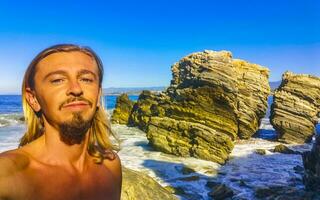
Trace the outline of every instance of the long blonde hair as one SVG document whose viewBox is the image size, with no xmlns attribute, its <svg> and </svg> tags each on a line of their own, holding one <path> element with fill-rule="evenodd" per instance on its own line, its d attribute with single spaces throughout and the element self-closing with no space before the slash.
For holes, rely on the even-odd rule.
<svg viewBox="0 0 320 200">
<path fill-rule="evenodd" d="M 26 99 L 26 88 L 34 89 L 34 78 L 36 71 L 36 67 L 39 62 L 46 57 L 51 54 L 61 52 L 68 52 L 77 51 L 82 52 L 86 54 L 95 59 L 99 70 L 99 85 L 101 90 L 103 75 L 103 65 L 100 59 L 94 51 L 88 47 L 82 47 L 77 45 L 69 44 L 61 44 L 52 46 L 40 52 L 32 61 L 28 67 L 24 76 L 22 87 L 22 103 L 25 120 L 27 127 L 27 131 L 20 140 L 19 148 L 35 140 L 40 137 L 44 133 L 43 128 L 43 120 L 41 114 L 34 111 L 29 104 Z M 102 163 L 105 158 L 109 159 L 113 159 L 115 156 L 112 149 L 117 150 L 117 146 L 113 145 L 110 140 L 110 136 L 112 136 L 118 141 L 116 136 L 111 129 L 111 125 L 104 107 L 103 95 L 101 95 L 100 106 L 97 110 L 94 116 L 89 132 L 88 153 L 95 158 L 95 163 Z"/>
</svg>

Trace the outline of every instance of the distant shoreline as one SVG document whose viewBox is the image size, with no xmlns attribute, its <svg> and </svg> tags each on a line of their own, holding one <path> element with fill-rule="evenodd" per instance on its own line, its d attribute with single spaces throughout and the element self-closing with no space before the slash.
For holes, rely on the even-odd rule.
<svg viewBox="0 0 320 200">
<path fill-rule="evenodd" d="M 126 93 L 129 95 L 140 95 L 140 93 L 144 90 L 148 90 L 154 92 L 158 92 L 165 91 L 168 86 L 153 86 L 149 87 L 113 87 L 103 88 L 103 94 L 106 96 L 118 96 L 122 94 L 122 93 Z M 272 82 L 269 82 L 272 91 L 273 91 L 277 88 L 278 88 L 281 82 L 282 81 L 276 81 Z M 22 94 L 8 93 L 4 93 L 2 94 L 0 93 L 1 96 L 8 96 L 20 95 Z"/>
</svg>

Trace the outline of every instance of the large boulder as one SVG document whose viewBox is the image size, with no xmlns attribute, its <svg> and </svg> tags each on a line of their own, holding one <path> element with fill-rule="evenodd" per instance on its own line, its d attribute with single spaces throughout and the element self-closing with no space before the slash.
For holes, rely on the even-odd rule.
<svg viewBox="0 0 320 200">
<path fill-rule="evenodd" d="M 213 161 L 223 164 L 228 158 L 228 156 L 233 148 L 233 142 L 237 137 L 244 138 L 249 138 L 255 133 L 259 126 L 260 120 L 265 114 L 267 106 L 267 97 L 270 90 L 268 83 L 268 70 L 257 65 L 248 63 L 240 60 L 233 60 L 230 52 L 224 51 L 217 52 L 211 51 L 205 51 L 192 54 L 183 58 L 172 66 L 172 74 L 173 78 L 170 85 L 167 90 L 160 93 L 153 93 L 149 91 L 143 91 L 133 109 L 129 121 L 147 133 L 147 137 L 151 145 L 161 151 L 181 156 L 191 156 Z"/>
<path fill-rule="evenodd" d="M 279 141 L 287 143 L 304 143 L 310 141 L 315 131 L 315 126 L 318 121 L 318 117 L 320 110 L 320 78 L 314 76 L 302 74 L 294 74 L 290 72 L 287 72 L 283 74 L 281 86 L 275 91 L 273 103 L 271 109 L 270 121 L 273 126 L 279 135 Z"/>
<path fill-rule="evenodd" d="M 129 119 L 133 106 L 134 103 L 131 101 L 126 93 L 123 93 L 117 97 L 115 109 L 113 111 L 112 118 L 111 116 L 111 121 L 112 123 L 123 124 L 128 124 Z"/>
<path fill-rule="evenodd" d="M 141 172 L 139 172 L 123 167 L 122 172 L 123 180 L 122 178 L 122 183 L 121 200 L 153 200 L 157 199 L 166 200 L 177 200 L 177 197 L 164 188 L 153 179 L 150 177 L 146 175 Z"/>
</svg>

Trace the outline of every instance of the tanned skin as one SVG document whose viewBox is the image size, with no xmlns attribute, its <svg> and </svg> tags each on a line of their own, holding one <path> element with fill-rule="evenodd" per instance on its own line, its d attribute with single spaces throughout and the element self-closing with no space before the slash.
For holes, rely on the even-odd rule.
<svg viewBox="0 0 320 200">
<path fill-rule="evenodd" d="M 36 69 L 35 79 L 35 89 L 27 88 L 26 99 L 35 112 L 42 110 L 45 130 L 43 135 L 30 143 L 17 149 L 8 151 L 0 154 L 0 200 L 119 200 L 121 191 L 121 166 L 119 158 L 115 153 L 115 159 L 105 159 L 102 164 L 96 164 L 87 151 L 88 141 L 89 129 L 80 144 L 67 144 L 61 140 L 59 130 L 59 123 L 72 121 L 73 113 L 77 112 L 86 120 L 91 120 L 99 106 L 100 91 L 98 67 L 94 59 L 83 52 L 74 51 L 72 52 L 64 52 L 54 53 L 46 57 L 39 62 Z M 89 101 L 77 101 L 65 104 L 62 103 L 74 97 L 82 97 Z"/>
</svg>

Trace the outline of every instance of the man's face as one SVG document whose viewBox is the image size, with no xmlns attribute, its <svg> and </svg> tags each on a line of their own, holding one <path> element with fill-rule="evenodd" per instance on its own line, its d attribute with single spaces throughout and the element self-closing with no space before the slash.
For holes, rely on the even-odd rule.
<svg viewBox="0 0 320 200">
<path fill-rule="evenodd" d="M 93 58 L 82 52 L 75 51 L 73 52 L 64 52 L 54 53 L 41 60 L 36 67 L 36 71 L 34 79 L 35 84 L 34 95 L 44 116 L 44 121 L 59 130 L 61 134 L 67 134 L 68 139 L 72 139 L 73 135 L 80 136 L 80 140 L 87 131 L 90 126 L 98 105 L 99 105 L 100 92 L 99 81 L 99 72 L 97 64 Z M 81 141 L 77 141 L 74 143 L 78 143 Z"/>
</svg>

